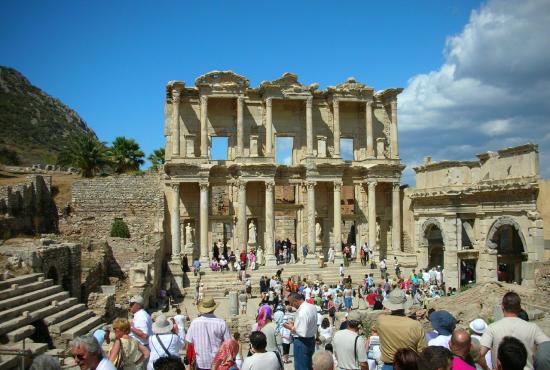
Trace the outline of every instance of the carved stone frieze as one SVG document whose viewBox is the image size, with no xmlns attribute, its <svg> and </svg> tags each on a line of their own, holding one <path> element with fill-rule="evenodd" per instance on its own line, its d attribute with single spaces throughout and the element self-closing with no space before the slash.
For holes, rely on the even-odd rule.
<svg viewBox="0 0 550 370">
<path fill-rule="evenodd" d="M 207 87 L 215 91 L 225 91 L 244 90 L 249 87 L 249 80 L 242 76 L 235 73 L 231 71 L 213 71 L 203 75 L 199 77 L 195 80 L 195 85 L 199 88 L 203 87 Z"/>
<path fill-rule="evenodd" d="M 319 84 L 315 83 L 307 86 L 302 84 L 298 80 L 298 75 L 288 72 L 283 74 L 280 78 L 272 81 L 263 81 L 260 85 L 260 92 L 264 94 L 270 91 L 274 92 L 278 92 L 287 97 L 296 97 L 303 96 L 304 98 L 311 95 L 313 92 L 319 88 Z"/>
</svg>

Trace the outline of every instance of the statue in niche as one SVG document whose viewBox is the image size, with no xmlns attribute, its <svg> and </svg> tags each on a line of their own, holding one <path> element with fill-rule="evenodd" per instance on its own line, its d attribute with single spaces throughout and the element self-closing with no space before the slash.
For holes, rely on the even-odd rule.
<svg viewBox="0 0 550 370">
<path fill-rule="evenodd" d="M 193 242 L 193 226 L 192 228 L 190 221 L 185 227 L 185 236 L 186 244 L 192 244 Z"/>
<path fill-rule="evenodd" d="M 322 230 L 321 226 L 319 222 L 317 222 L 315 226 L 316 243 L 321 243 L 321 240 Z"/>
<path fill-rule="evenodd" d="M 380 225 L 378 222 L 376 225 L 376 238 L 377 242 L 380 242 Z"/>
<path fill-rule="evenodd" d="M 251 220 L 248 226 L 249 233 L 248 244 L 256 244 L 256 227 L 254 223 L 254 220 Z"/>
</svg>

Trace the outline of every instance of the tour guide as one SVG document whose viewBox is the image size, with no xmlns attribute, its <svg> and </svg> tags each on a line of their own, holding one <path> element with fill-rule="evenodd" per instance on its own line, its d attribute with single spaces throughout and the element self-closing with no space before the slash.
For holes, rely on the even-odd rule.
<svg viewBox="0 0 550 370">
<path fill-rule="evenodd" d="M 304 297 L 300 293 L 292 292 L 288 298 L 290 305 L 297 310 L 294 322 L 289 321 L 282 326 L 288 329 L 295 335 L 294 340 L 294 350 L 295 370 L 312 370 L 312 356 L 315 350 L 315 338 L 317 331 L 317 311 L 315 306 L 304 301 Z"/>
</svg>

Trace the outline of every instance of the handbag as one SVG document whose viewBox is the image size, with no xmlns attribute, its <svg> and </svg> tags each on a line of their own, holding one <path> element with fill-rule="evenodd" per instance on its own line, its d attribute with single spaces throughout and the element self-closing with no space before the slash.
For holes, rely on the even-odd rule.
<svg viewBox="0 0 550 370">
<path fill-rule="evenodd" d="M 125 366 L 125 361 L 124 350 L 123 345 L 121 340 L 119 339 L 120 346 L 119 349 L 117 356 L 113 364 L 117 370 L 123 370 Z"/>
</svg>

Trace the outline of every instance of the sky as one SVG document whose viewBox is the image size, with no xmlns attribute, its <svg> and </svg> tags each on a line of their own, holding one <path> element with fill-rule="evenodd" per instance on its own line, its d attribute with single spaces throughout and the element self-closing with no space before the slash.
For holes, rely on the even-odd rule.
<svg viewBox="0 0 550 370">
<path fill-rule="evenodd" d="M 135 139 L 147 155 L 163 145 L 165 84 L 171 80 L 181 80 L 192 86 L 196 77 L 212 70 L 232 70 L 250 79 L 251 86 L 280 77 L 285 72 L 296 73 L 303 84 L 319 83 L 322 88 L 340 83 L 350 76 L 378 90 L 393 87 L 404 87 L 398 102 L 400 156 L 407 167 L 403 175 L 403 183 L 415 184 L 412 167 L 421 164 L 424 156 L 432 156 L 433 160 L 456 159 L 474 159 L 478 153 L 528 142 L 539 143 L 542 176 L 550 178 L 550 103 L 550 0 L 509 0 L 487 1 L 462 0 L 384 1 L 125 1 L 26 1 L 4 0 L 0 17 L 0 65 L 16 68 L 34 84 L 76 110 L 103 142 L 111 143 L 117 135 Z"/>
</svg>

